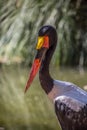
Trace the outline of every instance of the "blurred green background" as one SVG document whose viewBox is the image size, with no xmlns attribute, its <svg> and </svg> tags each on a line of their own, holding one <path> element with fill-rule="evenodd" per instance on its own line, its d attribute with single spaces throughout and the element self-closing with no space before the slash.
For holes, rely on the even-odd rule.
<svg viewBox="0 0 87 130">
<path fill-rule="evenodd" d="M 24 92 L 24 88 L 28 77 L 28 73 L 30 69 L 34 56 L 36 52 L 35 47 L 37 40 L 38 31 L 42 25 L 51 25 L 55 27 L 57 31 L 58 35 L 58 45 L 54 55 L 51 62 L 50 71 L 53 77 L 56 79 L 64 80 L 72 82 L 78 85 L 84 89 L 87 89 L 87 69 L 86 71 L 87 65 L 87 0 L 31 0 L 0 0 L 0 128 L 7 130 L 60 130 L 56 116 L 54 110 L 53 104 L 49 100 L 40 86 L 38 76 L 35 79 L 29 91 L 28 91 L 25 96 Z"/>
</svg>

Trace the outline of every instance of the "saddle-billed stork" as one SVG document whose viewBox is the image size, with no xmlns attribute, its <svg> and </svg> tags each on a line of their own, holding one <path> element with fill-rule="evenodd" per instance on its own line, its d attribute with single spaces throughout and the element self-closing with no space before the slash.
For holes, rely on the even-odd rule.
<svg viewBox="0 0 87 130">
<path fill-rule="evenodd" d="M 64 81 L 56 80 L 55 80 L 50 76 L 49 69 L 50 59 L 51 61 L 52 56 L 57 44 L 57 35 L 56 31 L 54 27 L 47 25 L 49 26 L 44 26 L 39 30 L 38 37 L 38 42 L 36 46 L 37 52 L 31 69 L 30 76 L 27 83 L 25 90 L 25 92 L 26 92 L 33 80 L 35 76 L 39 69 L 39 77 L 41 85 L 44 90 L 48 96 L 53 102 L 55 107 L 55 112 L 60 123 L 61 127 L 62 130 L 87 130 L 87 92 L 79 88 L 79 87 L 72 83 Z"/>
</svg>

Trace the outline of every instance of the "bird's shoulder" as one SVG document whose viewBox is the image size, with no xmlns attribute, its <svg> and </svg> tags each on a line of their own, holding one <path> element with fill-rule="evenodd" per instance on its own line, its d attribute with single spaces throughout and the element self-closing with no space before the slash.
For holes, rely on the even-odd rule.
<svg viewBox="0 0 87 130">
<path fill-rule="evenodd" d="M 71 91 L 73 88 L 73 84 L 69 82 L 57 80 L 54 80 L 53 82 L 53 86 L 51 90 L 48 94 L 48 97 L 52 100 L 54 101 L 56 97 L 64 93 Z"/>
</svg>

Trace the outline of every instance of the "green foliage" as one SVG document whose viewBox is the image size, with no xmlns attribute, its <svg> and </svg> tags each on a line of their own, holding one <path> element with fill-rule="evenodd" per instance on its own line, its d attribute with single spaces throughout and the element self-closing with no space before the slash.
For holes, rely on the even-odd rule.
<svg viewBox="0 0 87 130">
<path fill-rule="evenodd" d="M 87 28 L 87 19 L 86 14 L 87 10 L 86 1 L 78 0 L 75 1 L 71 0 L 47 0 L 49 1 L 43 0 L 16 0 L 10 1 L 12 0 L 4 0 L 0 2 L 0 8 L 1 6 L 0 13 L 0 61 L 5 62 L 23 62 L 28 65 L 30 65 L 34 56 L 35 52 L 35 45 L 37 41 L 37 35 L 39 28 L 43 25 L 49 24 L 54 26 L 56 28 L 58 35 L 58 40 L 59 45 L 57 47 L 56 54 L 55 52 L 54 60 L 55 64 L 60 65 L 79 65 L 84 66 L 82 65 L 87 65 L 87 36 L 86 38 L 87 32 L 86 34 Z"/>
</svg>

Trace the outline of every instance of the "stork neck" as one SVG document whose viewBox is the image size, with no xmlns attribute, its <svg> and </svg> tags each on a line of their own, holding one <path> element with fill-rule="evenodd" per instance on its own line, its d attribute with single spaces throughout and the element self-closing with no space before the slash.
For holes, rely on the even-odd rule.
<svg viewBox="0 0 87 130">
<path fill-rule="evenodd" d="M 47 94 L 52 90 L 53 86 L 53 80 L 50 75 L 49 70 L 49 66 L 53 53 L 55 49 L 54 48 L 50 48 L 47 52 L 43 61 L 42 60 L 42 64 L 39 72 L 39 77 L 41 85 L 44 90 Z"/>
</svg>

